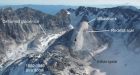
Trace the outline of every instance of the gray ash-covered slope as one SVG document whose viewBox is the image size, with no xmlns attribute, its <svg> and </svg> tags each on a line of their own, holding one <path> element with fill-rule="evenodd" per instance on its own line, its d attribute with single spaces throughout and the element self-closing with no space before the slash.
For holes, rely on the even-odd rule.
<svg viewBox="0 0 140 75">
<path fill-rule="evenodd" d="M 100 8 L 88 7 L 80 6 L 79 8 L 75 9 L 68 9 L 69 12 L 71 12 L 71 19 L 72 25 L 76 25 L 77 24 L 76 20 L 80 21 L 82 19 L 86 19 L 90 21 L 91 21 L 90 24 L 94 30 L 102 30 L 119 29 L 134 29 L 134 32 L 130 33 L 120 33 L 122 32 L 118 33 L 106 32 L 104 33 L 107 34 L 107 35 L 112 37 L 113 38 L 117 38 L 115 37 L 121 38 L 125 41 L 122 42 L 125 42 L 128 47 L 132 49 L 136 49 L 140 47 L 139 41 L 140 41 L 139 39 L 140 37 L 139 38 L 140 32 L 140 10 L 132 6 L 121 6 L 110 8 Z M 108 19 L 106 21 L 105 18 L 111 18 L 115 20 Z"/>
<path fill-rule="evenodd" d="M 23 46 L 31 42 L 37 38 L 44 36 L 43 31 L 41 28 L 42 27 L 46 33 L 54 32 L 52 33 L 60 32 L 64 30 L 66 30 L 67 26 L 68 26 L 70 21 L 69 22 L 69 17 L 65 11 L 66 10 L 61 10 L 58 14 L 54 15 L 50 15 L 39 11 L 31 8 L 26 7 L 17 9 L 15 10 L 9 7 L 10 8 L 1 8 L 0 11 L 0 59 L 1 57 L 0 62 L 2 64 L 7 61 L 8 58 L 12 56 L 9 55 L 12 55 L 15 51 L 19 50 L 19 52 L 22 48 L 22 44 Z M 23 23 L 19 23 L 19 21 L 23 21 Z M 27 48 L 23 48 L 24 50 L 25 49 Z M 20 45 L 21 48 L 19 48 Z M 26 22 L 27 20 L 27 24 Z M 34 22 L 31 22 L 32 21 Z"/>
<path fill-rule="evenodd" d="M 56 40 L 44 53 L 37 55 L 41 57 L 36 58 L 36 56 L 31 56 L 33 57 L 28 56 L 24 58 L 17 61 L 8 67 L 3 71 L 2 75 L 39 75 L 78 75 L 76 74 L 82 75 L 86 74 L 87 75 L 94 75 L 94 74 L 99 72 L 99 73 L 104 75 L 104 72 L 100 72 L 100 70 L 96 69 L 91 66 L 92 62 L 90 61 L 95 59 L 92 57 L 108 48 L 109 38 L 104 40 L 108 41 L 107 42 L 107 43 L 102 41 L 98 41 L 98 39 L 103 40 L 102 38 L 99 38 L 97 39 L 97 35 L 96 35 L 93 33 L 89 33 L 86 31 L 90 28 L 87 22 L 82 22 L 79 27 L 71 30 L 67 32 Z M 45 71 L 39 72 L 26 72 L 27 66 L 24 64 L 43 64 L 46 66 L 42 68 Z"/>
</svg>

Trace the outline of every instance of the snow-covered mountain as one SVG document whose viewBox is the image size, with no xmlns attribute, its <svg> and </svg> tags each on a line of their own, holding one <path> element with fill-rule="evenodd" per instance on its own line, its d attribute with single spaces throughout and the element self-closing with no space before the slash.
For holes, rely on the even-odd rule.
<svg viewBox="0 0 140 75">
<path fill-rule="evenodd" d="M 139 75 L 139 71 L 138 70 L 140 69 L 138 66 L 140 62 L 138 59 L 139 59 L 140 55 L 140 33 L 140 10 L 132 6 L 121 6 L 110 8 L 102 8 L 104 9 L 89 7 L 84 7 L 82 6 L 77 9 L 68 9 L 69 12 L 71 12 L 72 25 L 77 25 L 76 21 L 81 21 L 85 20 L 89 22 L 89 23 L 95 31 L 109 30 L 110 31 L 100 32 L 102 33 L 95 32 L 99 39 L 104 39 L 109 38 L 110 41 L 111 39 L 111 43 L 108 47 L 104 52 L 100 53 L 100 55 L 96 55 L 95 58 L 97 61 L 92 61 L 93 63 L 93 67 L 94 67 L 106 72 L 106 75 L 131 75 L 136 74 L 134 75 Z M 105 63 L 110 61 L 112 60 L 118 62 L 114 64 L 99 64 L 98 61 L 102 61 L 103 62 Z M 119 32 L 112 32 L 111 29 L 120 29 Z M 120 30 L 122 29 L 130 30 L 130 32 L 124 32 Z M 131 28 L 134 31 L 132 32 L 131 33 Z M 104 42 L 108 43 L 110 42 L 106 41 Z M 106 36 L 101 36 L 104 34 Z M 135 70 L 134 68 L 135 66 Z"/>
<path fill-rule="evenodd" d="M 68 30 L 69 20 L 69 18 L 67 14 L 64 10 L 60 11 L 57 15 L 50 15 L 34 9 L 27 7 L 16 9 L 16 10 L 9 7 L 10 8 L 0 9 L 0 59 L 1 57 L 0 62 L 1 66 L 4 66 L 10 63 L 14 60 L 14 61 L 22 57 L 28 53 L 36 52 L 45 50 L 52 40 L 55 39 L 61 35 L 67 30 Z"/>
<path fill-rule="evenodd" d="M 139 39 L 140 30 L 139 32 L 140 26 L 139 27 L 140 17 L 140 13 L 139 9 L 136 8 L 132 6 L 120 6 L 111 8 L 107 8 L 99 9 L 101 8 L 86 7 L 82 6 L 76 9 L 68 9 L 69 12 L 71 12 L 71 24 L 75 26 L 78 22 L 75 21 L 80 21 L 84 20 L 89 21 L 89 23 L 92 27 L 93 29 L 98 30 L 103 30 L 120 29 L 134 29 L 135 32 L 131 33 L 127 33 L 123 32 L 125 33 L 119 32 L 121 33 L 115 33 L 107 32 L 104 34 L 107 34 L 113 38 L 115 37 L 122 38 L 126 44 L 126 45 L 131 47 L 133 46 L 131 45 L 136 46 L 135 44 L 136 44 L 138 45 L 139 41 L 138 37 Z M 131 48 L 133 49 L 139 47 L 140 47 L 140 45 L 136 47 Z M 97 35 L 100 34 L 99 32 Z"/>
<path fill-rule="evenodd" d="M 5 56 L 9 56 L 9 59 L 16 58 L 13 62 L 5 66 L 0 73 L 0 75 L 134 75 L 139 75 L 139 65 L 140 61 L 138 60 L 140 56 L 140 28 L 139 24 L 140 20 L 140 12 L 137 8 L 130 6 L 122 6 L 110 8 L 103 8 L 85 7 L 81 6 L 76 9 L 71 8 L 67 9 L 63 9 L 55 15 L 51 15 L 47 14 L 28 8 L 23 8 L 15 10 L 9 9 L 1 9 L 1 14 L 2 19 L 7 19 L 7 17 L 11 19 L 31 19 L 36 20 L 34 19 L 39 19 L 39 23 L 34 25 L 33 24 L 29 25 L 25 25 L 23 24 L 19 25 L 15 24 L 3 24 L 1 19 L 1 31 L 4 32 L 1 36 L 1 39 L 7 39 L 8 45 L 1 41 L 2 51 L 7 51 L 7 49 L 11 49 L 16 52 L 5 52 L 3 57 Z M 22 56 L 21 58 L 12 57 L 12 55 L 15 56 L 15 54 L 7 54 L 10 53 L 16 53 Z M 114 29 L 121 29 L 117 31 L 119 32 L 111 31 Z M 8 16 L 5 16 L 5 13 L 7 13 Z M 12 18 L 8 15 L 13 15 Z M 124 29 L 128 30 L 126 33 Z M 4 49 L 6 45 L 8 48 Z M 22 53 L 25 55 L 23 57 Z"/>
</svg>

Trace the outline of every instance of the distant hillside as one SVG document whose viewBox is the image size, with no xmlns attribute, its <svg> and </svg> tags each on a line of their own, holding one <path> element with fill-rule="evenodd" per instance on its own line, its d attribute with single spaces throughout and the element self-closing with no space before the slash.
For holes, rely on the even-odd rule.
<svg viewBox="0 0 140 75">
<path fill-rule="evenodd" d="M 62 9 L 74 8 L 78 8 L 75 6 L 70 6 L 56 5 L 8 5 L 4 6 L 0 6 L 0 8 L 5 8 L 10 7 L 14 9 L 16 9 L 26 7 L 32 8 L 43 12 L 46 13 L 54 15 L 55 14 L 61 10 Z"/>
</svg>

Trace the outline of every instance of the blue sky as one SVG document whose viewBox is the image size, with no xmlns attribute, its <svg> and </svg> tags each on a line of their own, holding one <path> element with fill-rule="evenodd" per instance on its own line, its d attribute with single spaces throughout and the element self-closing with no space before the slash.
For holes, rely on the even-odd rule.
<svg viewBox="0 0 140 75">
<path fill-rule="evenodd" d="M 91 6 L 95 5 L 93 6 L 98 5 L 127 5 L 140 6 L 140 0 L 0 0 L 0 5 L 13 5 L 28 4 L 32 4 L 47 5 L 75 5 L 73 6 L 79 5 L 84 5 Z"/>
</svg>

